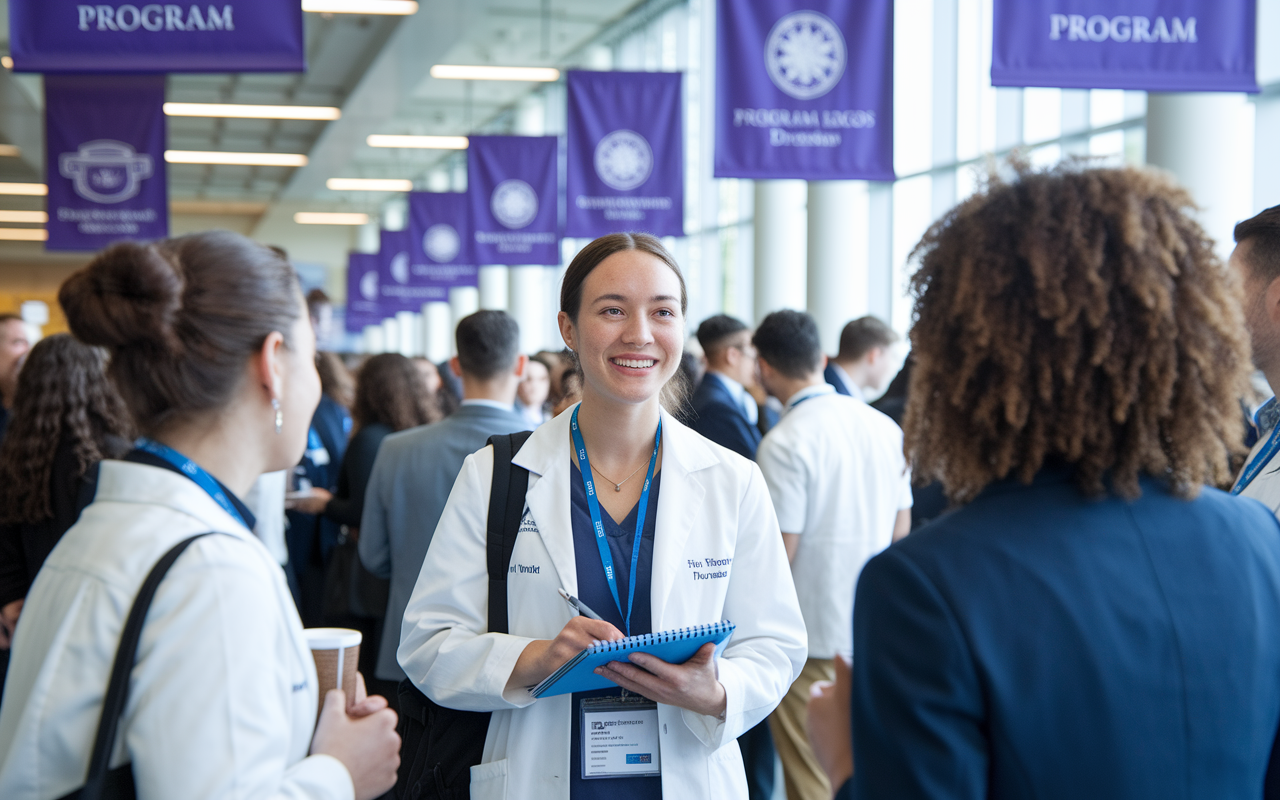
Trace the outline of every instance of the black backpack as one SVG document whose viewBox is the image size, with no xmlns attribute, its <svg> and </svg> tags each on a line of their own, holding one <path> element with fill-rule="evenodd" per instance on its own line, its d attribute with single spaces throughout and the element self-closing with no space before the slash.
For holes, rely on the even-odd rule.
<svg viewBox="0 0 1280 800">
<path fill-rule="evenodd" d="M 441 706 L 428 699 L 410 680 L 404 679 L 397 688 L 400 708 L 401 764 L 394 794 L 400 800 L 467 800 L 470 796 L 470 769 L 481 761 L 491 713 L 462 711 Z M 487 525 L 487 569 L 489 577 L 488 632 L 508 633 L 507 575 L 524 508 L 529 472 L 510 461 L 530 435 L 530 431 L 489 437 L 488 443 L 494 447 L 494 465 Z"/>
</svg>

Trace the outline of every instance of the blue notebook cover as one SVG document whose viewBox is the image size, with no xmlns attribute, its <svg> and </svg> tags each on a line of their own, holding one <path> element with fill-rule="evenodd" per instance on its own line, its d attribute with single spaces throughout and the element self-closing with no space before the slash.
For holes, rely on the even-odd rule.
<svg viewBox="0 0 1280 800">
<path fill-rule="evenodd" d="M 531 690 L 533 697 L 542 697 L 616 687 L 615 683 L 595 673 L 594 669 L 612 661 L 627 661 L 629 654 L 641 651 L 670 663 L 679 664 L 688 660 L 703 646 L 709 642 L 716 643 L 716 658 L 722 653 L 736 627 L 732 622 L 722 621 L 711 624 L 635 636 L 612 642 L 605 642 L 586 648 Z"/>
</svg>

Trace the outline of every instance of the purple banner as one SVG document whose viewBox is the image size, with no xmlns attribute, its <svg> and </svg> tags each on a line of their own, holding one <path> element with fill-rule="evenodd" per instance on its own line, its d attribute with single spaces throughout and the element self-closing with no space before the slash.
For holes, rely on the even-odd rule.
<svg viewBox="0 0 1280 800">
<path fill-rule="evenodd" d="M 995 0 L 991 81 L 994 86 L 1020 86 L 1143 90 L 1163 92 L 1259 92 L 1255 72 L 1255 0 Z"/>
<path fill-rule="evenodd" d="M 717 0 L 715 177 L 827 180 L 838 179 L 893 180 L 893 1 L 887 0 Z"/>
<path fill-rule="evenodd" d="M 567 222 L 566 236 L 592 238 L 618 231 L 642 231 L 661 236 L 684 236 L 682 74 L 570 71 L 567 76 L 568 108 Z"/>
<path fill-rule="evenodd" d="M 347 279 L 347 301 L 345 319 L 346 330 L 352 333 L 361 333 L 366 325 L 378 325 L 387 314 L 382 313 L 379 297 L 379 255 L 351 252 L 349 256 Z"/>
<path fill-rule="evenodd" d="M 411 281 L 439 287 L 478 286 L 478 270 L 474 254 L 474 240 L 466 194 L 461 193 L 414 192 L 409 194 L 409 233 L 412 247 Z"/>
<path fill-rule="evenodd" d="M 557 265 L 561 262 L 558 226 L 558 144 L 557 137 L 471 136 L 468 155 L 468 195 L 474 233 L 475 259 L 478 264 L 513 265 Z"/>
<path fill-rule="evenodd" d="M 447 289 L 414 278 L 412 267 L 412 239 L 408 230 L 396 231 L 381 230 L 381 248 L 379 254 L 379 295 L 381 308 L 386 316 L 391 316 L 400 311 L 421 312 L 423 304 L 434 301 L 448 301 Z"/>
<path fill-rule="evenodd" d="M 87 4 L 74 0 L 9 0 L 11 53 L 15 71 L 52 73 L 63 72 L 222 72 L 306 71 L 301 3 L 296 0 L 242 0 L 176 4 L 126 3 Z"/>
<path fill-rule="evenodd" d="M 94 251 L 121 239 L 148 240 L 168 237 L 168 208 L 165 161 L 166 133 L 163 111 L 165 76 L 58 75 L 45 77 L 47 208 L 47 249 Z"/>
</svg>

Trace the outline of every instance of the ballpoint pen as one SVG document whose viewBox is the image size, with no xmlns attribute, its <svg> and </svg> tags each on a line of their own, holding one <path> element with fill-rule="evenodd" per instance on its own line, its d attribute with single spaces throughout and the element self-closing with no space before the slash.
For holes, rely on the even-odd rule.
<svg viewBox="0 0 1280 800">
<path fill-rule="evenodd" d="M 556 590 L 566 602 L 580 614 L 589 618 L 597 620 L 603 620 L 600 616 L 584 603 L 571 595 L 562 588 Z"/>
</svg>

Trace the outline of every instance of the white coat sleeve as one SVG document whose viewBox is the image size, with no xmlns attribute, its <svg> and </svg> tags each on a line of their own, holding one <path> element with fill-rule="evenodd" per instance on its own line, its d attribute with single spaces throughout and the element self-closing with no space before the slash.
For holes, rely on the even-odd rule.
<svg viewBox="0 0 1280 800">
<path fill-rule="evenodd" d="M 306 798 L 349 800 L 355 796 L 350 775 L 341 763 L 328 756 L 299 757 L 309 751 L 311 720 L 305 721 L 306 743 L 298 743 L 298 693 L 307 690 L 294 684 L 299 657 L 278 594 L 283 576 L 269 574 L 272 567 L 230 536 L 209 536 L 197 542 L 179 559 L 160 585 L 145 627 L 132 682 L 134 689 L 124 723 L 139 799 Z"/>
<path fill-rule="evenodd" d="M 808 651 L 806 631 L 778 524 L 760 469 L 752 462 L 746 488 L 740 502 L 738 539 L 722 616 L 738 626 L 718 664 L 719 682 L 726 688 L 727 701 L 724 721 L 682 708 L 682 717 L 687 727 L 709 748 L 718 748 L 730 742 L 766 718 L 774 710 L 802 670 Z"/>
<path fill-rule="evenodd" d="M 494 451 L 490 446 L 467 457 L 440 518 L 405 613 L 397 659 L 404 672 L 424 694 L 438 704 L 459 710 L 488 711 L 529 706 L 535 699 L 522 688 L 506 694 L 506 684 L 522 651 L 533 639 L 488 632 L 488 586 L 486 529 Z"/>
</svg>

